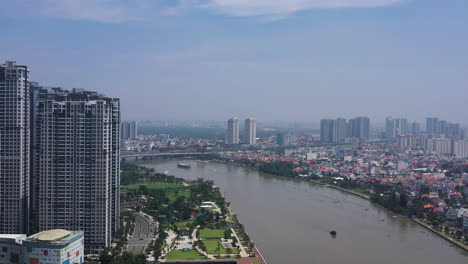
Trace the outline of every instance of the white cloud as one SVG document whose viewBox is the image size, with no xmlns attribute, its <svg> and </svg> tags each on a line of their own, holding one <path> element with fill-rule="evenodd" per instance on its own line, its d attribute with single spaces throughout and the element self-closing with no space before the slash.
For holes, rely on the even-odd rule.
<svg viewBox="0 0 468 264">
<path fill-rule="evenodd" d="M 378 7 L 392 5 L 402 1 L 403 0 L 209 0 L 207 6 L 214 9 L 236 16 L 265 16 L 288 15 L 299 11 L 311 9 L 349 8 Z"/>
<path fill-rule="evenodd" d="M 392 5 L 406 0 L 19 0 L 11 2 L 7 2 L 6 5 L 20 5 L 23 10 L 28 10 L 31 15 L 42 16 L 66 19 L 83 20 L 106 22 L 120 22 L 132 20 L 139 20 L 153 18 L 157 16 L 177 15 L 192 11 L 209 10 L 235 16 L 260 16 L 276 18 L 283 18 L 289 15 L 300 11 L 312 9 L 351 8 L 378 7 Z"/>
</svg>

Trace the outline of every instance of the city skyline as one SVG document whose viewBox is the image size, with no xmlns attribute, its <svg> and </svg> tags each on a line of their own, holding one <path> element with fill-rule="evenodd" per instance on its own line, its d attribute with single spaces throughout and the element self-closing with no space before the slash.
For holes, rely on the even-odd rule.
<svg viewBox="0 0 468 264">
<path fill-rule="evenodd" d="M 83 1 L 78 5 L 70 1 L 58 0 L 43 2 L 39 4 L 20 0 L 5 2 L 0 11 L 0 28 L 10 39 L 0 44 L 0 58 L 20 61 L 35 71 L 30 80 L 68 89 L 83 87 L 126 99 L 122 106 L 124 120 L 189 119 L 209 119 L 224 120 L 226 116 L 254 116 L 263 121 L 284 120 L 309 121 L 338 116 L 345 112 L 349 117 L 365 115 L 374 120 L 382 120 L 387 116 L 404 116 L 410 120 L 423 121 L 426 116 L 438 116 L 442 119 L 465 123 L 466 105 L 462 99 L 468 96 L 467 82 L 468 56 L 464 49 L 468 43 L 468 37 L 463 32 L 468 19 L 465 15 L 468 5 L 467 1 L 455 0 L 450 2 L 433 0 L 370 1 L 346 0 L 336 2 L 336 6 L 326 6 L 325 1 L 312 0 L 296 1 L 263 1 L 256 5 L 240 1 L 205 1 L 209 6 L 200 6 L 198 1 L 173 1 L 170 6 L 162 4 L 144 8 L 118 0 L 108 0 L 105 5 L 94 1 Z M 223 103 L 223 109 L 218 109 L 219 102 Z"/>
</svg>

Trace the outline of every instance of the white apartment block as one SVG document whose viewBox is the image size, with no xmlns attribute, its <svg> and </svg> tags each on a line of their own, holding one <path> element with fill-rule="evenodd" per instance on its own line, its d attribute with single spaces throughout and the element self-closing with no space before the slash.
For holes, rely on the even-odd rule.
<svg viewBox="0 0 468 264">
<path fill-rule="evenodd" d="M 453 143 L 453 154 L 458 158 L 463 158 L 468 157 L 468 140 L 454 140 Z"/>
<path fill-rule="evenodd" d="M 244 139 L 245 143 L 251 145 L 255 145 L 256 143 L 257 138 L 256 137 L 256 120 L 253 118 L 247 118 L 245 121 L 244 135 Z"/>
<path fill-rule="evenodd" d="M 228 125 L 226 141 L 227 144 L 239 144 L 240 142 L 240 135 L 239 119 L 237 118 L 232 118 L 228 120 Z"/>
</svg>

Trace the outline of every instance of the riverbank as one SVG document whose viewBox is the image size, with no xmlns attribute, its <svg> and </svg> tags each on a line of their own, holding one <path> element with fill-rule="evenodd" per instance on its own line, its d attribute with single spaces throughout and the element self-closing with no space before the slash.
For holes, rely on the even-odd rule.
<svg viewBox="0 0 468 264">
<path fill-rule="evenodd" d="M 433 228 L 424 222 L 420 219 L 414 218 L 412 218 L 410 219 L 422 226 L 441 237 L 455 245 L 462 249 L 463 249 L 468 252 L 468 246 L 467 246 L 460 242 Z"/>
<path fill-rule="evenodd" d="M 331 188 L 348 193 L 353 195 L 358 196 L 367 200 L 370 200 L 370 196 L 351 190 L 344 188 L 319 182 L 320 181 L 310 180 L 306 180 L 299 178 L 293 178 L 296 180 L 303 180 L 304 182 L 308 182 L 319 185 Z M 239 167 L 251 169 L 255 170 L 260 171 L 258 168 L 246 166 L 241 164 L 233 163 L 228 162 L 220 160 L 210 160 L 219 163 L 237 166 Z M 280 177 L 286 177 L 288 176 L 283 176 L 272 174 L 273 175 Z"/>
<path fill-rule="evenodd" d="M 345 192 L 351 194 L 358 196 L 365 199 L 370 200 L 370 196 L 354 191 L 347 189 L 336 186 L 330 185 L 326 185 L 324 186 L 328 187 Z"/>
</svg>

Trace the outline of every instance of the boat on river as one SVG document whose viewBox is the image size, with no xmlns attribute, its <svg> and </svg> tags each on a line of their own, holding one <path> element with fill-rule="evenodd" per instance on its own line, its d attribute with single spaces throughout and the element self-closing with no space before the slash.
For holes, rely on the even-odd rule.
<svg viewBox="0 0 468 264">
<path fill-rule="evenodd" d="M 184 164 L 181 163 L 177 164 L 177 167 L 182 168 L 191 168 L 191 165 L 187 164 Z"/>
</svg>

